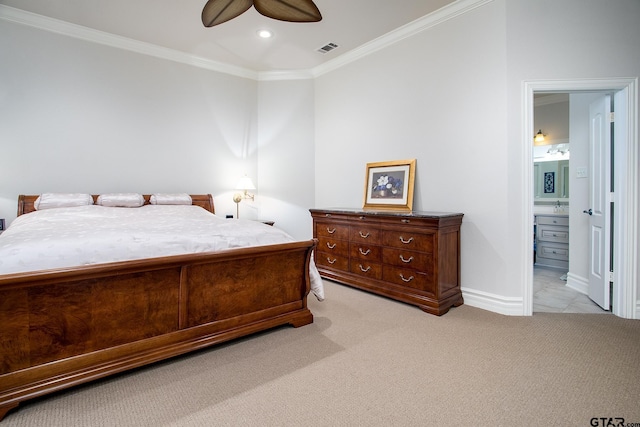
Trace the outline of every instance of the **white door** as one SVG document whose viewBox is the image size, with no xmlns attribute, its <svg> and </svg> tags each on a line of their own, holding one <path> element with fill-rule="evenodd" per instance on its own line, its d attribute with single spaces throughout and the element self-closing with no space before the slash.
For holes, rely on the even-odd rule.
<svg viewBox="0 0 640 427">
<path fill-rule="evenodd" d="M 610 229 L 611 211 L 610 213 L 611 171 L 611 103 L 610 96 L 606 95 L 590 105 L 590 207 L 584 212 L 589 215 L 590 249 L 589 276 L 589 297 L 605 310 L 610 310 Z"/>
</svg>

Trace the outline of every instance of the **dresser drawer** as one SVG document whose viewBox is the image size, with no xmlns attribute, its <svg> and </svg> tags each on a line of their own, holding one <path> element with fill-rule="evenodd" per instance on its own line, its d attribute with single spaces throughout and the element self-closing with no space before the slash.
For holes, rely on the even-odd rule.
<svg viewBox="0 0 640 427">
<path fill-rule="evenodd" d="M 360 225 L 355 225 L 350 227 L 350 241 L 364 243 L 372 245 L 376 245 L 380 243 L 380 229 L 378 228 L 372 227 L 367 224 Z"/>
<path fill-rule="evenodd" d="M 317 250 L 333 254 L 334 255 L 344 256 L 347 257 L 349 253 L 349 245 L 348 241 L 344 240 L 340 240 L 329 237 L 319 237 L 318 240 L 318 245 Z"/>
<path fill-rule="evenodd" d="M 382 259 L 384 264 L 392 265 L 398 267 L 417 270 L 425 272 L 432 272 L 433 268 L 433 256 L 427 253 L 411 251 L 400 249 L 387 248 L 385 247 L 382 252 Z"/>
<path fill-rule="evenodd" d="M 319 240 L 314 254 L 321 276 L 341 283 L 417 306 L 423 311 L 436 315 L 443 315 L 453 306 L 464 304 L 459 284 L 460 268 L 460 230 L 463 214 L 440 212 L 401 212 L 377 210 L 332 209 L 310 209 L 313 222 L 313 237 Z"/>
<path fill-rule="evenodd" d="M 569 250 L 568 245 L 549 243 L 545 242 L 543 243 L 538 243 L 536 255 L 539 258 L 546 258 L 564 261 L 569 261 Z"/>
<path fill-rule="evenodd" d="M 349 226 L 345 224 L 338 224 L 330 222 L 319 221 L 316 225 L 316 229 L 317 237 L 330 237 L 334 239 L 347 240 L 349 239 Z"/>
<path fill-rule="evenodd" d="M 569 220 L 568 216 L 552 215 L 536 215 L 536 221 L 538 225 L 548 225 L 565 226 L 569 227 Z"/>
<path fill-rule="evenodd" d="M 382 252 L 382 248 L 380 246 L 376 246 L 351 242 L 350 247 L 349 254 L 352 259 L 357 259 L 368 260 L 372 262 L 380 262 L 382 258 L 381 256 Z"/>
<path fill-rule="evenodd" d="M 380 264 L 367 261 L 368 260 L 362 260 L 352 259 L 350 269 L 351 272 L 360 276 L 366 277 L 379 280 L 382 276 L 382 267 Z"/>
<path fill-rule="evenodd" d="M 335 254 L 318 251 L 315 254 L 315 262 L 318 267 L 324 267 L 342 271 L 349 271 L 349 261 L 348 257 L 335 255 Z"/>
<path fill-rule="evenodd" d="M 540 225 L 537 228 L 537 237 L 539 241 L 544 241 L 562 243 L 569 243 L 569 231 L 567 227 L 560 226 Z"/>
<path fill-rule="evenodd" d="M 410 229 L 402 229 L 398 230 L 383 230 L 382 241 L 383 246 L 401 248 L 408 250 L 418 251 L 432 253 L 433 251 L 435 234 L 427 234 L 417 233 Z"/>
<path fill-rule="evenodd" d="M 415 270 L 399 268 L 385 265 L 383 267 L 383 280 L 390 283 L 419 290 L 433 294 L 435 294 L 435 286 L 432 274 L 428 274 L 424 272 L 419 272 Z"/>
</svg>

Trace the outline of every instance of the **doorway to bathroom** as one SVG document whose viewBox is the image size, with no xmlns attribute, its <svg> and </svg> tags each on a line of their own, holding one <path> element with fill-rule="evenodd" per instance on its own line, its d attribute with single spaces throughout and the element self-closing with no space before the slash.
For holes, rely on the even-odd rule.
<svg viewBox="0 0 640 427">
<path fill-rule="evenodd" d="M 534 219 L 533 312 L 588 313 L 610 313 L 609 301 L 600 301 L 601 306 L 590 299 L 588 293 L 588 281 L 589 237 L 588 222 L 583 215 L 569 216 L 571 202 L 578 206 L 587 205 L 589 201 L 589 184 L 591 177 L 603 175 L 590 170 L 597 165 L 590 161 L 590 105 L 598 99 L 611 96 L 599 92 L 591 93 L 538 93 L 534 94 L 534 129 L 538 129 L 533 139 Z M 572 268 L 568 268 L 571 258 Z"/>
<path fill-rule="evenodd" d="M 637 254 L 638 245 L 637 220 L 638 159 L 636 122 L 637 102 L 636 79 L 614 79 L 606 80 L 549 81 L 524 82 L 524 131 L 523 142 L 532 148 L 532 138 L 540 130 L 534 122 L 535 97 L 563 94 L 576 99 L 612 94 L 612 102 L 615 112 L 615 123 L 612 160 L 616 166 L 610 175 L 616 191 L 606 193 L 606 206 L 613 208 L 608 212 L 611 222 L 611 252 L 617 256 L 608 258 L 607 270 L 602 272 L 602 265 L 593 262 L 593 253 L 574 255 L 574 251 L 589 249 L 594 239 L 593 229 L 589 224 L 589 207 L 593 194 L 588 190 L 579 198 L 580 186 L 589 186 L 589 179 L 592 175 L 591 155 L 585 150 L 586 156 L 580 161 L 578 148 L 570 146 L 569 181 L 570 203 L 565 201 L 570 223 L 569 262 L 565 288 L 577 290 L 582 294 L 589 293 L 591 273 L 599 268 L 603 288 L 609 293 L 612 312 L 620 317 L 637 318 L 636 307 L 638 270 L 633 254 Z M 534 150 L 524 150 L 525 211 L 530 221 L 523 228 L 530 249 L 534 244 L 531 222 L 534 218 L 535 179 L 534 170 Z M 533 314 L 534 292 L 538 289 L 534 282 L 534 252 L 529 250 L 523 260 L 523 267 L 526 272 L 523 293 L 523 309 L 525 315 Z M 571 145 L 579 139 L 583 142 L 590 138 L 588 126 L 582 136 L 571 133 Z M 546 209 L 558 209 L 557 200 Z M 581 262 L 586 266 L 579 267 Z"/>
</svg>

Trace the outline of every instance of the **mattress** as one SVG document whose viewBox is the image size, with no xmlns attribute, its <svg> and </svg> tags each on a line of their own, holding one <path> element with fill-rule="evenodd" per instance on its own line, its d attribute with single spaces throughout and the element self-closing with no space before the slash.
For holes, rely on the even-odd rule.
<svg viewBox="0 0 640 427">
<path fill-rule="evenodd" d="M 7 274 L 148 258 L 194 253 L 213 252 L 227 249 L 268 245 L 296 241 L 283 230 L 256 221 L 239 219 L 235 220 L 223 219 L 195 205 L 147 205 L 135 208 L 107 207 L 96 205 L 37 210 L 19 217 L 0 236 L 0 274 Z M 324 291 L 320 276 L 312 259 L 310 265 L 311 290 L 319 300 L 324 300 Z"/>
</svg>

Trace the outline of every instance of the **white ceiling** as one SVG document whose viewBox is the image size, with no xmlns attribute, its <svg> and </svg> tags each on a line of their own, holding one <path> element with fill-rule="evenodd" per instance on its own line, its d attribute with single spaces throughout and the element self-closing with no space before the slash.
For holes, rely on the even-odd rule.
<svg viewBox="0 0 640 427">
<path fill-rule="evenodd" d="M 324 18 L 319 23 L 291 23 L 278 21 L 262 16 L 253 7 L 239 17 L 215 27 L 205 28 L 201 21 L 201 12 L 206 0 L 0 0 L 0 4 L 104 32 L 182 52 L 193 56 L 258 72 L 309 70 L 335 58 L 439 9 L 456 0 L 314 0 Z M 260 29 L 273 30 L 274 37 L 270 39 L 259 39 L 255 33 Z M 337 49 L 325 54 L 319 53 L 318 49 L 330 42 L 339 45 Z"/>
</svg>

